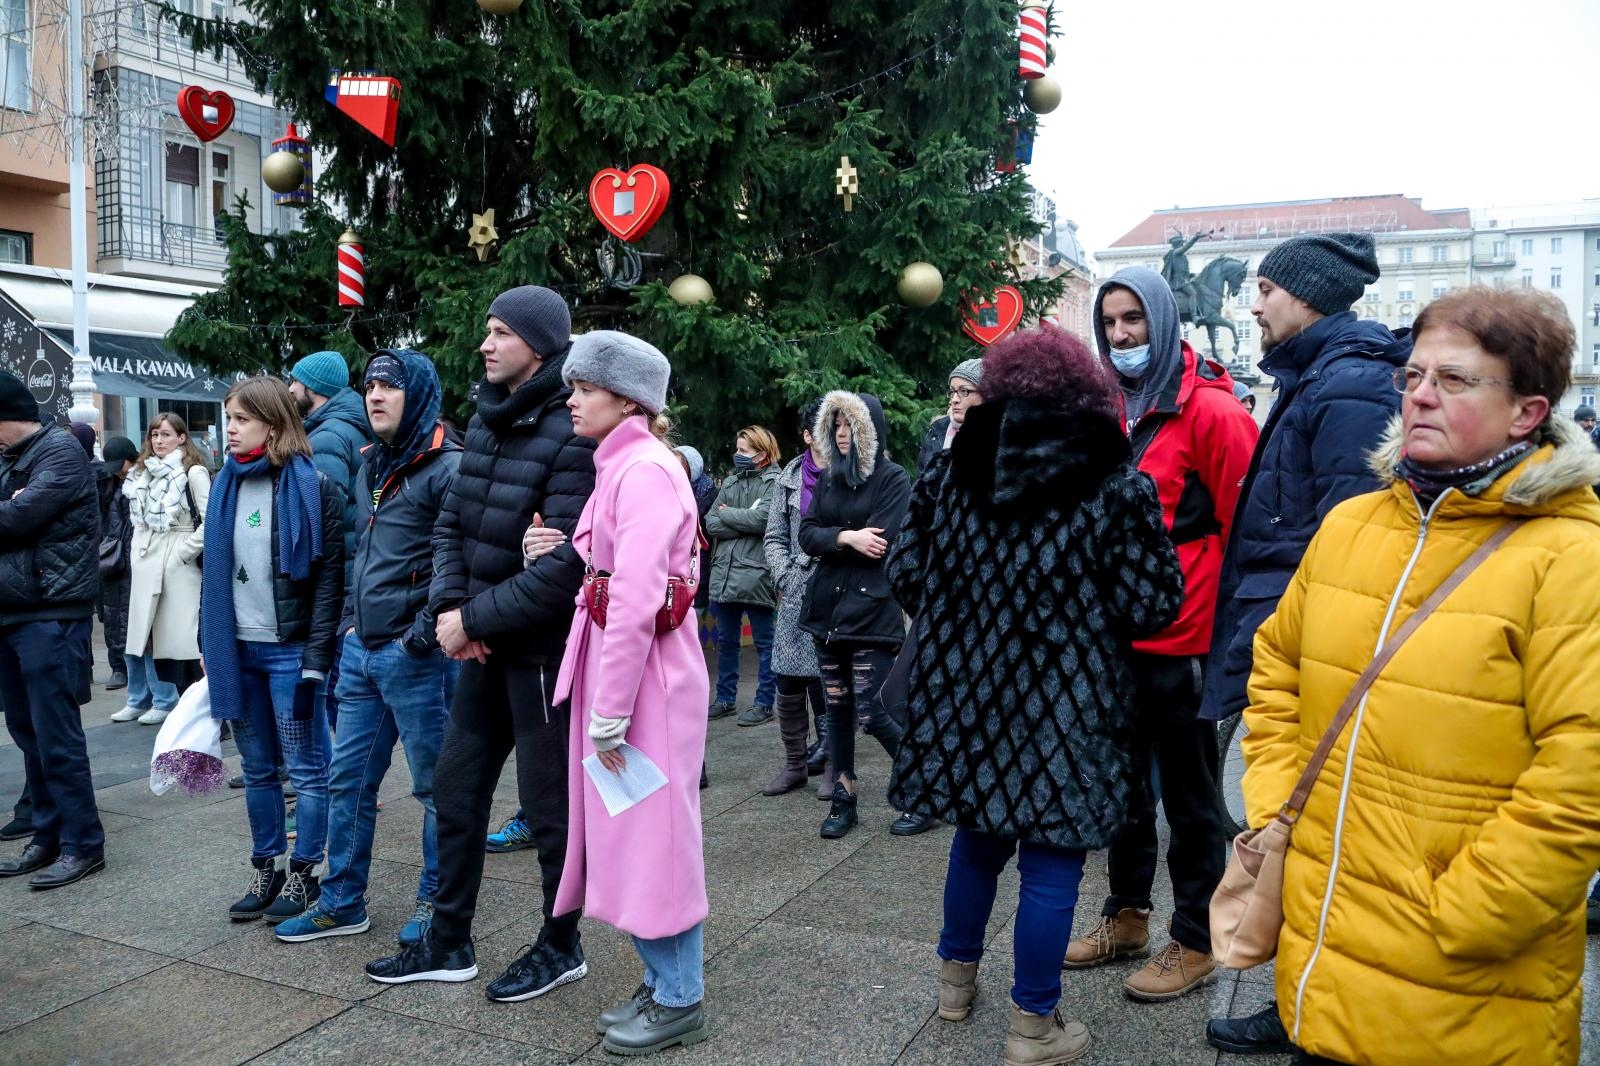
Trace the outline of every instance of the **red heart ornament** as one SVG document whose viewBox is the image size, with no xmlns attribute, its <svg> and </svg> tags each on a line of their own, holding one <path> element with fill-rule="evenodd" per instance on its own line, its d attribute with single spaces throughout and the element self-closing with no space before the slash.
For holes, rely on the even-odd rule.
<svg viewBox="0 0 1600 1066">
<path fill-rule="evenodd" d="M 588 195 L 592 211 L 604 227 L 621 240 L 631 242 L 648 232 L 665 210 L 670 194 L 670 180 L 660 168 L 647 164 L 637 164 L 625 172 L 614 168 L 605 168 L 596 173 L 590 183 Z"/>
<path fill-rule="evenodd" d="M 180 115 L 186 124 L 201 142 L 208 142 L 218 137 L 230 127 L 235 115 L 235 105 L 229 94 L 222 90 L 208 91 L 199 86 L 191 85 L 180 90 L 177 101 Z M 214 121 L 208 120 L 204 112 L 207 107 L 214 108 L 216 116 Z"/>
<path fill-rule="evenodd" d="M 999 340 L 1018 327 L 1023 315 L 1023 297 L 1017 289 L 1008 285 L 996 287 L 994 300 L 981 300 L 981 294 L 975 289 L 969 294 L 963 310 L 963 330 L 978 343 L 986 347 Z"/>
</svg>

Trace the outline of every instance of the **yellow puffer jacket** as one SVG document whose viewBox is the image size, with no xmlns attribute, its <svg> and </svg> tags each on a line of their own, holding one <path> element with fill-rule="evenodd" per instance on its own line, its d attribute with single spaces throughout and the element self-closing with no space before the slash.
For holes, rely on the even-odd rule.
<svg viewBox="0 0 1600 1066">
<path fill-rule="evenodd" d="M 1279 1009 L 1294 1043 L 1312 1053 L 1359 1066 L 1523 1064 L 1545 1066 L 1578 1062 L 1587 883 L 1600 862 L 1600 506 L 1590 486 L 1600 480 L 1600 456 L 1573 422 L 1555 417 L 1536 451 L 1475 498 L 1448 490 L 1424 517 L 1409 486 L 1396 478 L 1398 423 L 1372 460 L 1391 488 L 1348 500 L 1328 514 L 1273 616 L 1257 632 L 1246 722 L 1244 791 L 1250 825 L 1262 826 L 1283 803 L 1349 689 L 1381 644 L 1507 516 L 1533 516 L 1424 622 L 1381 674 L 1329 757 L 1310 795 L 1286 860 L 1283 927 L 1275 969 Z"/>
</svg>

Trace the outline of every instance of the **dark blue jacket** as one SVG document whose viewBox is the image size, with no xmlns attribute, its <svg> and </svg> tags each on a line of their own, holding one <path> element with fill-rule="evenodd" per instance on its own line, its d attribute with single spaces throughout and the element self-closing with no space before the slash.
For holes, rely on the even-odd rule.
<svg viewBox="0 0 1600 1066">
<path fill-rule="evenodd" d="M 356 497 L 356 480 L 363 463 L 362 450 L 377 440 L 370 428 L 362 395 L 351 388 L 344 388 L 304 420 L 304 428 L 312 448 L 314 467 L 343 491 L 345 539 L 344 543 L 345 589 L 349 589 L 352 576 L 356 536 L 362 516 Z"/>
<path fill-rule="evenodd" d="M 0 628 L 34 621 L 86 619 L 92 617 L 99 586 L 98 559 L 100 524 L 95 477 L 81 444 L 65 429 L 54 425 L 44 427 L 0 454 Z"/>
<path fill-rule="evenodd" d="M 1300 334 L 1271 350 L 1259 367 L 1277 381 L 1277 399 L 1262 430 L 1240 494 L 1219 582 L 1218 607 L 1200 717 L 1217 721 L 1245 709 L 1255 631 L 1271 615 L 1323 518 L 1341 501 L 1381 487 L 1368 465 L 1368 454 L 1378 444 L 1400 403 L 1391 379 L 1394 368 L 1406 364 L 1411 348 L 1408 330 L 1396 335 L 1379 323 L 1345 312 L 1322 318 Z"/>
</svg>

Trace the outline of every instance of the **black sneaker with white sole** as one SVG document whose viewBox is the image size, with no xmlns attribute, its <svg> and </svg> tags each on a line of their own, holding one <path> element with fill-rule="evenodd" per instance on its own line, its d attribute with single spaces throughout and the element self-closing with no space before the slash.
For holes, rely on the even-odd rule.
<svg viewBox="0 0 1600 1066">
<path fill-rule="evenodd" d="M 367 976 L 377 982 L 388 984 L 401 984 L 420 981 L 430 981 L 459 983 L 474 980 L 478 974 L 474 945 L 470 940 L 460 947 L 442 948 L 436 944 L 430 930 L 428 934 L 395 955 L 373 961 L 364 966 Z"/>
<path fill-rule="evenodd" d="M 506 1003 L 526 1001 L 539 997 L 561 986 L 584 978 L 588 971 L 581 944 L 576 942 L 570 952 L 561 950 L 546 942 L 524 946 L 524 952 L 502 975 L 487 986 L 486 995 L 490 1001 Z"/>
</svg>

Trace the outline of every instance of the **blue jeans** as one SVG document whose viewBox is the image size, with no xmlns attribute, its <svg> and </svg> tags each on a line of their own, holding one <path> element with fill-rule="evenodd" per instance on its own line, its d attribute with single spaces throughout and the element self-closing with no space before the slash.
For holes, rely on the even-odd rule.
<svg viewBox="0 0 1600 1066">
<path fill-rule="evenodd" d="M 154 657 L 149 655 L 139 656 L 129 654 L 125 656 L 126 671 L 128 680 L 127 697 L 128 706 L 147 711 L 153 707 L 168 711 L 172 710 L 180 698 L 175 684 L 158 679 Z"/>
<path fill-rule="evenodd" d="M 284 794 L 276 771 L 280 752 L 297 795 L 297 833 L 292 859 L 311 866 L 323 860 L 327 833 L 329 740 L 320 684 L 312 704 L 312 719 L 297 722 L 293 716 L 295 688 L 301 679 L 303 643 L 263 643 L 238 641 L 242 714 L 233 726 L 235 741 L 241 754 L 254 859 L 274 858 L 287 852 Z"/>
<path fill-rule="evenodd" d="M 958 828 L 953 836 L 944 897 L 944 925 L 938 947 L 938 957 L 949 961 L 976 962 L 982 958 L 987 923 L 995 901 L 997 880 L 1014 853 L 1018 853 L 1021 892 L 1014 932 L 1014 981 L 1011 999 L 1023 1010 L 1037 1014 L 1051 1014 L 1061 997 L 1060 968 L 1069 941 L 1086 852 L 1024 842 L 1018 848 L 1018 840 Z"/>
<path fill-rule="evenodd" d="M 344 637 L 337 695 L 340 712 L 329 782 L 328 866 L 321 888 L 322 909 L 341 916 L 353 914 L 363 906 L 370 868 L 379 788 L 390 765 L 397 738 L 402 743 L 412 778 L 412 794 L 423 807 L 422 846 L 423 866 L 416 898 L 432 902 L 438 885 L 437 832 L 432 780 L 448 714 L 444 697 L 446 656 L 439 650 L 418 658 L 405 651 L 397 639 L 370 651 L 353 632 Z"/>
<path fill-rule="evenodd" d="M 685 1007 L 700 1003 L 704 996 L 703 975 L 704 950 L 703 922 L 676 936 L 648 940 L 635 936 L 631 938 L 645 966 L 644 982 L 654 990 L 653 999 L 665 1007 Z"/>
<path fill-rule="evenodd" d="M 742 619 L 748 613 L 754 641 L 758 652 L 758 684 L 754 702 L 756 706 L 773 707 L 775 697 L 776 675 L 772 667 L 772 652 L 776 615 L 772 608 L 747 604 L 727 603 L 712 603 L 711 609 L 717 629 L 718 669 L 716 701 L 720 703 L 734 703 L 737 697 L 742 649 L 741 641 Z"/>
</svg>

